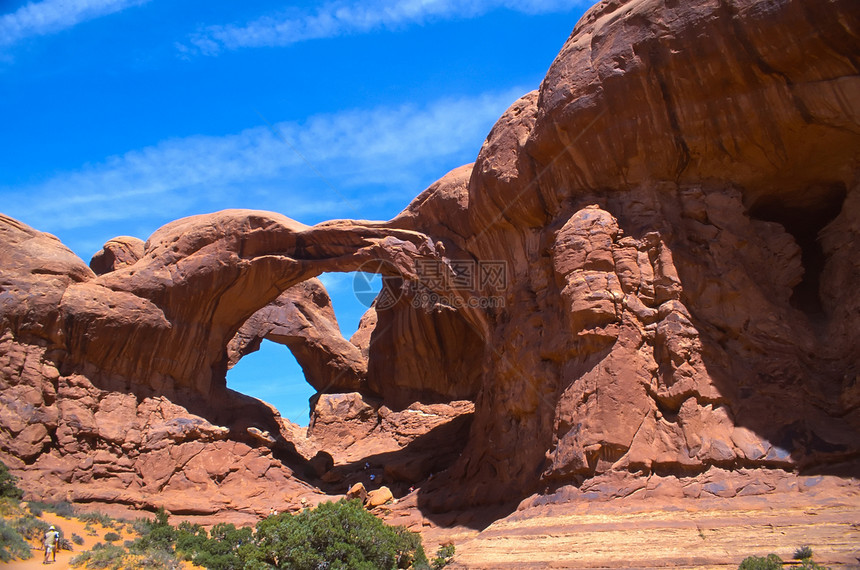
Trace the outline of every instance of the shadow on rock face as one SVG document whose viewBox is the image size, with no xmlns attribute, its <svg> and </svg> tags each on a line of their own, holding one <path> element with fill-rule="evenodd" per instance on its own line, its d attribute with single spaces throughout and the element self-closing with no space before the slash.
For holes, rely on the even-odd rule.
<svg viewBox="0 0 860 570">
<path fill-rule="evenodd" d="M 351 462 L 338 464 L 322 475 L 320 487 L 330 494 L 344 493 L 355 483 L 361 482 L 368 490 L 384 485 L 389 487 L 395 497 L 401 497 L 407 494 L 411 489 L 448 468 L 459 456 L 467 441 L 469 430 L 472 420 L 472 413 L 466 413 L 458 416 L 451 420 L 436 427 L 417 437 L 398 450 L 367 455 Z"/>
</svg>

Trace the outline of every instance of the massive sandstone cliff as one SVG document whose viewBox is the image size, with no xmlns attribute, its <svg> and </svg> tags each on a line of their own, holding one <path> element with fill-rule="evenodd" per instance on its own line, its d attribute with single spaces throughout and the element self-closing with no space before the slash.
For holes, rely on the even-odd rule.
<svg viewBox="0 0 860 570">
<path fill-rule="evenodd" d="M 89 267 L 50 235 L 0 217 L 0 451 L 33 496 L 169 507 L 178 512 L 266 511 L 273 498 L 288 506 L 366 476 L 365 464 L 402 492 L 416 484 L 417 505 L 427 512 L 514 501 L 533 493 L 597 481 L 642 480 L 769 469 L 860 476 L 860 291 L 860 7 L 854 0 L 697 0 L 603 0 L 580 20 L 538 90 L 517 100 L 492 129 L 475 163 L 454 170 L 418 196 L 406 210 L 389 222 L 333 221 L 310 228 L 272 212 L 231 211 L 179 220 L 160 229 L 143 245 L 128 237 L 111 241 Z M 264 404 L 226 389 L 225 371 L 264 337 L 293 349 L 319 395 L 307 437 Z M 323 285 L 312 279 L 323 272 L 366 269 L 368 261 L 387 276 L 383 292 L 352 342 L 340 338 Z"/>
</svg>

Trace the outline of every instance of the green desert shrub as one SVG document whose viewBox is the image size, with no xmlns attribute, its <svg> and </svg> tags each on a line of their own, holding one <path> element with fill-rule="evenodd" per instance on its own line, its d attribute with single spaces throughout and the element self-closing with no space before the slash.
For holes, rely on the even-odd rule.
<svg viewBox="0 0 860 570">
<path fill-rule="evenodd" d="M 432 562 L 432 566 L 433 570 L 440 570 L 449 564 L 452 560 L 455 552 L 455 548 L 453 544 L 447 544 L 439 547 Z"/>
<path fill-rule="evenodd" d="M 19 518 L 14 521 L 14 526 L 16 530 L 21 536 L 30 541 L 36 543 L 41 544 L 47 532 L 51 525 L 43 520 L 28 515 Z M 72 543 L 65 537 L 63 529 L 57 525 L 56 529 L 58 533 L 57 550 L 72 550 Z"/>
<path fill-rule="evenodd" d="M 772 553 L 765 557 L 751 556 L 744 559 L 739 566 L 737 570 L 782 570 L 782 561 L 780 557 Z"/>
<path fill-rule="evenodd" d="M 43 511 L 52 512 L 61 517 L 66 518 L 71 518 L 75 516 L 74 507 L 68 502 L 62 501 L 55 503 L 39 503 L 39 505 Z"/>
<path fill-rule="evenodd" d="M 61 501 L 48 506 L 50 507 L 47 509 L 50 510 L 59 516 L 65 518 L 70 518 L 75 516 L 74 506 L 70 503 L 65 501 Z"/>
<path fill-rule="evenodd" d="M 66 518 L 70 518 L 74 516 L 74 507 L 69 503 L 64 501 L 55 503 L 34 501 L 30 501 L 26 504 L 30 513 L 37 517 L 41 517 L 44 511 L 52 512 L 61 517 Z"/>
<path fill-rule="evenodd" d="M 131 527 L 134 533 L 141 535 L 148 533 L 151 527 L 152 521 L 142 518 L 138 518 L 131 522 Z"/>
<path fill-rule="evenodd" d="M 423 570 L 429 567 L 429 563 L 424 550 L 421 537 L 418 533 L 409 531 L 406 527 L 400 526 L 391 527 L 399 535 L 402 542 L 399 551 L 399 557 L 397 563 L 397 568 L 412 568 L 418 570 Z"/>
<path fill-rule="evenodd" d="M 161 507 L 156 513 L 154 521 L 145 521 L 141 523 L 135 523 L 135 528 L 141 536 L 135 540 L 130 549 L 133 553 L 143 553 L 155 551 L 161 551 L 169 553 L 173 553 L 177 534 L 177 530 L 168 523 L 169 514 Z"/>
<path fill-rule="evenodd" d="M 82 553 L 71 560 L 70 563 L 73 567 L 86 566 L 87 569 L 96 570 L 106 569 L 113 570 L 118 570 L 126 568 L 128 564 L 127 558 L 128 554 L 124 548 L 110 544 L 98 543 L 90 550 Z"/>
<path fill-rule="evenodd" d="M 43 538 L 50 525 L 46 522 L 32 516 L 23 516 L 16 519 L 13 524 L 17 532 L 23 537 L 28 540 L 39 541 Z"/>
<path fill-rule="evenodd" d="M 737 570 L 781 570 L 786 567 L 789 570 L 829 570 L 828 568 L 811 560 L 812 550 L 808 547 L 802 547 L 795 551 L 794 559 L 800 559 L 803 561 L 798 565 L 786 566 L 780 557 L 772 553 L 765 557 L 750 556 L 743 560 Z M 809 555 L 802 558 L 798 556 L 800 554 Z"/>
<path fill-rule="evenodd" d="M 789 570 L 830 570 L 829 567 L 824 566 L 817 563 L 811 560 L 811 558 L 806 558 L 798 565 L 793 565 L 789 567 Z"/>
<path fill-rule="evenodd" d="M 0 517 L 7 519 L 12 517 L 21 515 L 23 512 L 20 502 L 16 499 L 12 499 L 7 497 L 0 497 Z"/>
<path fill-rule="evenodd" d="M 70 503 L 64 501 L 55 503 L 50 502 L 30 501 L 27 504 L 28 511 L 35 516 L 41 516 L 43 512 L 52 512 L 64 518 L 69 518 L 75 515 L 73 507 Z"/>
<path fill-rule="evenodd" d="M 88 524 L 97 523 L 106 528 L 114 528 L 115 524 L 117 521 L 108 515 L 96 512 L 90 512 L 88 513 L 83 513 L 77 516 L 78 519 L 83 522 Z"/>
<path fill-rule="evenodd" d="M 182 566 L 181 561 L 176 558 L 173 554 L 163 551 L 150 551 L 145 553 L 141 556 L 134 560 L 133 568 L 136 570 L 139 568 L 150 568 L 158 570 L 179 570 Z"/>
<path fill-rule="evenodd" d="M 247 568 L 288 568 L 300 570 L 314 570 L 318 568 L 360 570 L 390 569 L 405 565 L 413 560 L 421 539 L 416 540 L 404 530 L 389 526 L 363 508 L 357 500 L 341 500 L 336 503 L 328 502 L 295 515 L 283 514 L 270 517 L 258 523 L 256 533 L 256 547 L 248 551 Z"/>
<path fill-rule="evenodd" d="M 0 497 L 5 497 L 20 501 L 23 495 L 23 491 L 17 487 L 18 478 L 12 474 L 4 463 L 0 462 Z"/>
<path fill-rule="evenodd" d="M 232 523 L 221 523 L 214 526 L 211 530 L 211 537 L 207 538 L 205 529 L 196 525 L 189 525 L 181 526 L 177 529 L 176 550 L 182 557 L 210 570 L 239 570 L 243 568 L 245 559 L 250 555 L 255 548 L 253 536 L 253 531 L 250 527 L 236 528 Z"/>
<path fill-rule="evenodd" d="M 184 521 L 176 527 L 177 533 L 175 543 L 176 552 L 185 560 L 191 561 L 196 552 L 202 551 L 204 543 L 208 542 L 208 534 L 205 528 L 201 525 Z"/>
<path fill-rule="evenodd" d="M 84 539 L 80 536 L 76 534 L 73 533 L 71 539 L 73 543 L 79 545 L 83 545 L 84 543 Z"/>
<path fill-rule="evenodd" d="M 409 568 L 428 570 L 445 566 L 453 554 L 453 546 L 441 548 L 431 566 L 424 552 L 419 535 L 401 527 L 389 526 L 363 508 L 359 501 L 342 501 L 324 504 L 295 515 L 285 514 L 270 517 L 257 524 L 256 531 L 250 527 L 240 528 L 228 523 L 216 524 L 209 532 L 200 525 L 184 522 L 175 527 L 168 524 L 168 513 L 159 509 L 154 521 L 137 521 L 134 525 L 140 535 L 136 540 L 125 542 L 126 549 L 111 543 L 120 539 L 117 533 L 106 533 L 107 544 L 101 544 L 73 559 L 73 565 L 97 569 L 123 570 L 127 568 L 179 568 L 181 558 L 210 570 L 270 570 L 274 568 L 346 570 Z"/>
<path fill-rule="evenodd" d="M 104 536 L 104 540 L 107 542 L 112 543 L 121 540 L 122 537 L 117 533 L 116 532 L 110 531 L 111 532 L 107 532 Z"/>
<path fill-rule="evenodd" d="M 0 519 L 0 561 L 4 562 L 8 562 L 14 559 L 29 559 L 32 555 L 28 544 L 18 531 L 12 526 L 8 525 L 5 520 Z"/>
</svg>

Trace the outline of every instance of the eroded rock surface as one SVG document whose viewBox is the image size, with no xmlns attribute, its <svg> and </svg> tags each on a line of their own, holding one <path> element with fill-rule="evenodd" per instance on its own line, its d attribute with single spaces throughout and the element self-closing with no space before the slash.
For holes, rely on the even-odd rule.
<svg viewBox="0 0 860 570">
<path fill-rule="evenodd" d="M 511 273 L 503 310 L 491 311 L 484 353 L 476 353 L 470 366 L 483 369 L 469 444 L 447 477 L 425 488 L 427 505 L 450 508 L 459 502 L 483 503 L 616 470 L 644 473 L 697 473 L 719 466 L 779 466 L 812 470 L 835 469 L 857 475 L 859 413 L 853 403 L 860 353 L 848 329 L 858 327 L 857 288 L 834 286 L 860 270 L 846 252 L 857 248 L 858 140 L 857 7 L 846 2 L 829 3 L 826 11 L 808 1 L 769 3 L 737 2 L 601 2 L 585 15 L 553 64 L 540 89 L 515 103 L 492 130 L 465 184 L 438 188 L 466 205 L 457 227 L 472 258 L 505 261 Z M 404 227 L 422 228 L 423 216 L 412 211 Z M 463 497 L 450 498 L 450 481 L 469 482 L 458 487 Z M 427 228 L 437 228 L 439 216 L 427 214 Z"/>
<path fill-rule="evenodd" d="M 294 308 L 313 302 L 311 334 L 301 338 L 306 344 L 324 338 L 313 347 L 350 345 L 356 373 L 340 386 L 355 390 L 364 368 L 358 347 L 326 338 L 328 318 L 334 319 L 324 290 L 316 280 L 302 283 L 325 270 L 353 270 L 369 259 L 383 259 L 400 274 L 414 274 L 414 261 L 435 256 L 434 245 L 420 233 L 336 221 L 311 229 L 279 215 L 247 211 L 230 211 L 180 220 L 154 233 L 136 263 L 109 263 L 99 277 L 55 238 L 6 217 L 1 218 L 3 332 L 0 341 L 2 447 L 5 461 L 24 477 L 26 490 L 45 499 L 116 503 L 148 508 L 163 504 L 177 512 L 202 514 L 233 510 L 250 515 L 267 512 L 273 501 L 282 508 L 299 508 L 299 500 L 319 491 L 303 479 L 314 479 L 313 466 L 301 453 L 307 446 L 302 434 L 264 403 L 226 389 L 228 344 L 244 321 L 286 291 L 295 294 Z M 309 238 L 321 231 L 329 238 Z"/>
<path fill-rule="evenodd" d="M 517 100 L 492 129 L 474 164 L 454 170 L 418 196 L 404 212 L 389 222 L 334 221 L 309 228 L 275 213 L 231 211 L 179 220 L 153 233 L 139 256 L 132 244 L 107 246 L 92 270 L 53 237 L 0 217 L 0 383 L 0 450 L 33 495 L 154 506 L 194 489 L 205 512 L 235 509 L 258 512 L 256 498 L 277 487 L 286 507 L 318 489 L 343 493 L 355 482 L 389 485 L 426 513 L 514 501 L 563 488 L 600 488 L 610 495 L 652 479 L 725 481 L 769 470 L 860 477 L 860 289 L 860 74 L 860 7 L 852 0 L 755 2 L 737 0 L 684 2 L 602 0 L 577 24 L 539 89 Z M 225 389 L 225 370 L 263 338 L 279 340 L 294 350 L 319 395 L 308 435 L 287 424 L 269 406 Z M 387 277 L 382 294 L 351 343 L 341 338 L 323 288 L 313 278 L 325 271 L 354 271 L 371 260 Z"/>
<path fill-rule="evenodd" d="M 90 267 L 98 276 L 115 270 L 135 264 L 143 256 L 145 248 L 145 242 L 137 238 L 129 236 L 121 236 L 112 239 L 105 243 L 102 249 L 94 255 L 90 262 Z"/>
</svg>

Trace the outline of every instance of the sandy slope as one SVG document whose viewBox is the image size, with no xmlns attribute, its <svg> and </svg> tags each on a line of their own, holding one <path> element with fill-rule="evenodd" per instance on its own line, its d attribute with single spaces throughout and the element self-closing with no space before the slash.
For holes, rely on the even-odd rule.
<svg viewBox="0 0 860 570">
<path fill-rule="evenodd" d="M 48 565 L 42 565 L 44 553 L 40 545 L 34 545 L 32 559 L 22 561 L 12 561 L 3 567 L 11 570 L 20 570 L 50 567 L 55 570 L 65 570 L 71 568 L 69 563 L 71 559 L 80 553 L 91 548 L 98 542 L 104 542 L 103 536 L 112 529 L 106 529 L 97 523 L 92 525 L 97 531 L 95 536 L 89 535 L 85 529 L 85 523 L 75 518 L 68 519 L 60 517 L 53 513 L 45 511 L 41 518 L 47 522 L 56 526 L 62 530 L 65 537 L 71 539 L 72 534 L 76 534 L 84 539 L 84 545 L 73 544 L 75 550 L 71 552 L 64 550 L 58 551 L 56 562 Z M 129 539 L 132 535 L 122 532 L 123 540 Z"/>
</svg>

